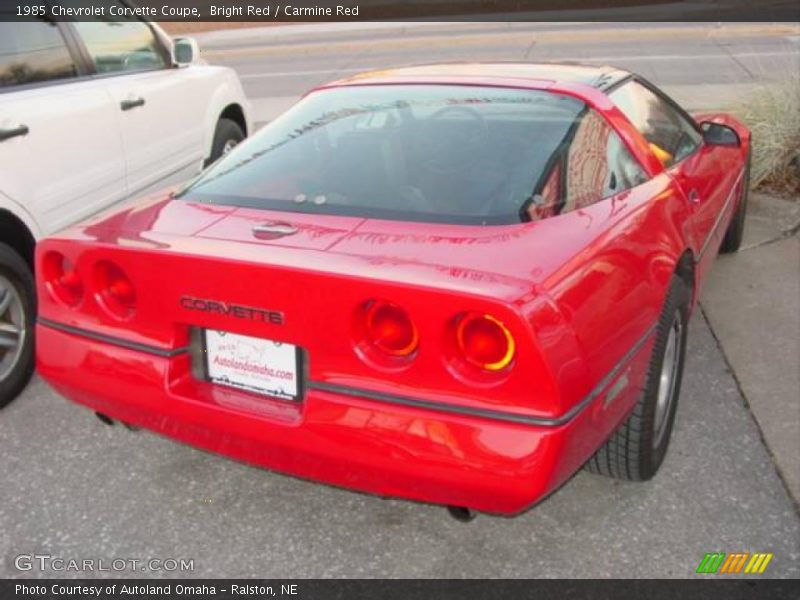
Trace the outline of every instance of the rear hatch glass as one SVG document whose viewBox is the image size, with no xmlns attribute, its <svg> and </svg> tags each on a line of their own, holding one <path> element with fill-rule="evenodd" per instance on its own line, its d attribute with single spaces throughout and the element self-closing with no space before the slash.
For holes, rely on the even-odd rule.
<svg viewBox="0 0 800 600">
<path fill-rule="evenodd" d="M 457 224 L 511 224 L 528 220 L 527 209 L 534 194 L 540 189 L 552 163 L 587 109 L 581 100 L 545 91 L 491 87 L 425 84 L 339 87 L 313 92 L 290 111 L 261 130 L 254 138 L 232 151 L 193 182 L 180 196 L 199 202 L 304 213 Z"/>
</svg>

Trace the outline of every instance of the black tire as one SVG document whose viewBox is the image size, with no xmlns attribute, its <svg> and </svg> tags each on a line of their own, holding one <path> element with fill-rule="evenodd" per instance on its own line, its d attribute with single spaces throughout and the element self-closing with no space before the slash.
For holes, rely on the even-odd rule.
<svg viewBox="0 0 800 600">
<path fill-rule="evenodd" d="M 741 195 L 736 212 L 730 222 L 720 247 L 720 253 L 733 253 L 739 250 L 742 243 L 749 195 L 750 179 L 750 155 L 748 155 L 742 180 L 742 186 Z"/>
<path fill-rule="evenodd" d="M 211 153 L 205 164 L 206 167 L 211 164 L 221 157 L 225 152 L 245 139 L 245 134 L 237 123 L 229 119 L 221 118 L 218 122 L 215 130 Z"/>
<path fill-rule="evenodd" d="M 584 467 L 590 472 L 630 481 L 644 481 L 653 477 L 662 463 L 669 444 L 678 402 L 685 358 L 690 293 L 685 283 L 677 277 L 673 277 L 657 327 L 655 340 L 643 394 L 629 417 L 587 463 Z M 659 391 L 663 367 L 665 363 L 670 332 L 675 327 L 679 328 L 675 341 L 675 352 L 670 354 L 676 362 L 670 371 L 672 384 L 669 388 L 669 400 L 659 412 Z M 657 411 L 663 416 L 657 418 Z M 657 420 L 660 425 L 656 430 Z"/>
<path fill-rule="evenodd" d="M 15 399 L 28 383 L 34 371 L 34 329 L 36 310 L 33 276 L 26 262 L 8 245 L 0 243 L 0 339 L 0 368 L 0 409 Z M 14 349 L 4 346 L 3 342 L 11 343 L 15 338 L 19 345 Z M 14 334 L 12 329 L 17 329 L 18 333 Z"/>
</svg>

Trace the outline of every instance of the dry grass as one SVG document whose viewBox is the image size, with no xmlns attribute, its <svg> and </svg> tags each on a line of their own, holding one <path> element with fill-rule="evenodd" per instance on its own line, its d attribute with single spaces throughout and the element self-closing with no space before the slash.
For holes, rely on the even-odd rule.
<svg viewBox="0 0 800 600">
<path fill-rule="evenodd" d="M 752 163 L 751 182 L 753 187 L 796 197 L 800 194 L 800 74 L 789 74 L 779 83 L 766 85 L 744 103 L 736 112 L 752 130 Z"/>
</svg>

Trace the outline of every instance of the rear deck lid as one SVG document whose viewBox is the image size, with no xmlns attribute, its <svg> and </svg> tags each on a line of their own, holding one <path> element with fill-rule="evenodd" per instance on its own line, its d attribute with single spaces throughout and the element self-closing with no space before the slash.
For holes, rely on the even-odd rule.
<svg viewBox="0 0 800 600">
<path fill-rule="evenodd" d="M 364 219 L 359 217 L 305 214 L 244 208 L 237 208 L 196 234 L 197 237 L 231 241 L 318 250 L 325 250 L 330 248 L 360 225 Z"/>
</svg>

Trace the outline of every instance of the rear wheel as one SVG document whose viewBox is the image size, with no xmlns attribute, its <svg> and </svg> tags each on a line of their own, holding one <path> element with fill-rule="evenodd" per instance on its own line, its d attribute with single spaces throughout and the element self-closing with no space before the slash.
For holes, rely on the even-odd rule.
<svg viewBox="0 0 800 600">
<path fill-rule="evenodd" d="M 227 118 L 221 118 L 217 124 L 212 145 L 212 150 L 205 166 L 210 165 L 222 156 L 226 154 L 242 141 L 245 139 L 245 134 L 237 123 Z"/>
<path fill-rule="evenodd" d="M 750 175 L 750 157 L 749 153 L 742 178 L 742 185 L 737 210 L 730 223 L 724 237 L 720 247 L 720 253 L 732 253 L 738 251 L 742 242 L 749 195 Z"/>
<path fill-rule="evenodd" d="M 685 282 L 674 276 L 657 327 L 656 338 L 648 370 L 644 392 L 630 416 L 586 464 L 586 469 L 592 472 L 620 479 L 635 481 L 646 480 L 654 476 L 663 461 L 669 444 L 678 402 L 685 358 L 690 294 Z"/>
<path fill-rule="evenodd" d="M 35 307 L 33 279 L 30 270 L 24 260 L 8 245 L 0 243 L 0 407 L 7 405 L 19 394 L 31 378 L 34 368 L 34 342 L 33 338 Z"/>
</svg>

